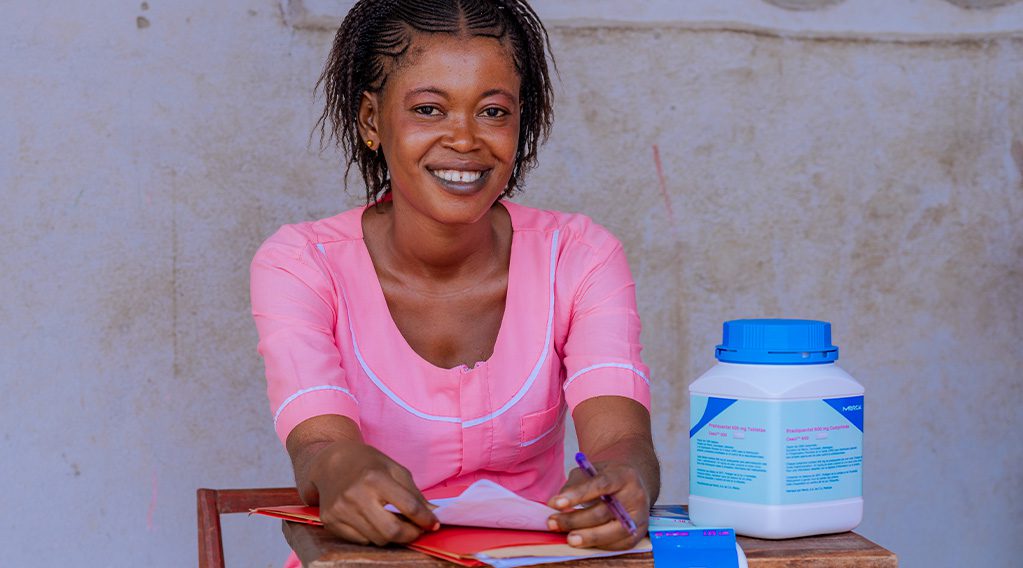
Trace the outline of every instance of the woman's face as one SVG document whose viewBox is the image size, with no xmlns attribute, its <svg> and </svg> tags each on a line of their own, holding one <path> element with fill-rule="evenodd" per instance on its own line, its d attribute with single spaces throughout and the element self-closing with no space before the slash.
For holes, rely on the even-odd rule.
<svg viewBox="0 0 1023 568">
<path fill-rule="evenodd" d="M 414 37 L 405 60 L 392 71 L 382 92 L 366 95 L 361 103 L 360 124 L 364 137 L 377 143 L 386 156 L 395 206 L 409 206 L 421 214 L 444 224 L 474 223 L 483 216 L 504 191 L 514 168 L 520 125 L 519 92 L 520 80 L 507 48 L 496 39 L 481 37 L 461 38 L 445 34 L 419 34 Z"/>
</svg>

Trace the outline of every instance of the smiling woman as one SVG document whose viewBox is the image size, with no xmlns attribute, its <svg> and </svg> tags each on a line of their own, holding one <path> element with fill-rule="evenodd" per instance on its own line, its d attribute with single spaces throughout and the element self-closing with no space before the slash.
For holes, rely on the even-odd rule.
<svg viewBox="0 0 1023 568">
<path fill-rule="evenodd" d="M 658 466 L 651 441 L 649 372 L 642 361 L 633 282 L 621 245 L 611 234 L 582 215 L 530 209 L 507 201 L 536 160 L 537 148 L 550 129 L 551 109 L 545 30 L 525 0 L 359 0 L 340 27 L 321 83 L 327 99 L 319 125 L 340 145 L 366 181 L 367 205 L 326 219 L 285 226 L 263 244 L 252 263 L 252 299 L 275 426 L 292 459 L 299 491 L 306 503 L 319 505 L 325 525 L 341 538 L 360 543 L 408 542 L 438 523 L 421 492 L 487 479 L 562 511 L 549 519 L 551 530 L 568 531 L 570 545 L 629 548 L 645 533 L 647 513 L 659 490 Z M 575 469 L 567 479 L 563 470 L 564 417 L 571 412 L 581 446 L 598 468 L 596 478 Z M 616 495 L 642 530 L 633 536 L 598 497 Z M 386 511 L 392 504 L 403 516 Z"/>
<path fill-rule="evenodd" d="M 413 44 L 413 39 L 422 40 L 439 34 L 459 39 L 486 38 L 497 40 L 507 51 L 521 84 L 516 96 L 521 96 L 520 127 L 514 173 L 508 181 L 507 197 L 513 193 L 525 172 L 535 165 L 539 146 L 549 133 L 551 125 L 553 92 L 546 61 L 549 45 L 545 29 L 527 2 L 512 0 L 465 0 L 458 2 L 416 0 L 405 2 L 357 2 L 338 30 L 326 67 L 317 84 L 325 89 L 326 105 L 318 123 L 325 138 L 328 121 L 332 129 L 331 136 L 346 151 L 348 168 L 357 163 L 366 182 L 367 200 L 371 201 L 389 189 L 386 160 L 359 136 L 358 117 L 365 93 L 381 93 L 396 69 L 409 65 L 426 47 Z"/>
<path fill-rule="evenodd" d="M 417 40 L 408 65 L 391 77 L 385 88 L 378 92 L 364 94 L 360 105 L 359 130 L 361 136 L 383 156 L 387 165 L 389 189 L 396 205 L 444 223 L 474 224 L 489 210 L 497 198 L 504 194 L 516 164 L 520 125 L 520 81 L 507 48 L 497 39 L 486 37 L 457 38 L 451 35 L 434 34 Z"/>
</svg>

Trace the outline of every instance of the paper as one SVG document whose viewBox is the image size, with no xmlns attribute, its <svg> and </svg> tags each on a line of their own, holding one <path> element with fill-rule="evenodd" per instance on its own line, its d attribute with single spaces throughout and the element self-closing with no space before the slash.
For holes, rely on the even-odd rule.
<svg viewBox="0 0 1023 568">
<path fill-rule="evenodd" d="M 492 481 L 481 480 L 474 483 L 458 496 L 444 499 L 436 499 L 431 502 L 439 507 L 433 511 L 443 525 L 455 525 L 503 528 L 525 530 L 548 531 L 547 519 L 558 511 L 543 504 L 528 500 Z"/>
</svg>

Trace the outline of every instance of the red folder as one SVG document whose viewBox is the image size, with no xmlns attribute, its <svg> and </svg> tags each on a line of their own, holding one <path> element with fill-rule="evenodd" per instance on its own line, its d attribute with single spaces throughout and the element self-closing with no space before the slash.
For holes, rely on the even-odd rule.
<svg viewBox="0 0 1023 568">
<path fill-rule="evenodd" d="M 567 544 L 567 535 L 563 533 L 455 526 L 447 526 L 436 531 L 423 533 L 419 538 L 407 545 L 409 548 L 465 566 L 485 566 L 485 564 L 475 559 L 474 554 L 488 550 L 517 546 L 560 544 Z"/>
<path fill-rule="evenodd" d="M 278 507 L 263 507 L 248 510 L 250 514 L 257 514 L 285 520 L 289 521 L 318 526 L 323 526 L 319 516 L 319 508 L 306 506 L 282 506 Z"/>
<path fill-rule="evenodd" d="M 461 565 L 474 567 L 487 565 L 477 560 L 473 555 L 483 551 L 516 546 L 567 544 L 567 535 L 564 533 L 456 526 L 442 526 L 439 530 L 425 533 L 407 546 L 411 549 Z M 249 514 L 258 514 L 300 523 L 321 526 L 318 507 L 296 506 L 252 508 Z"/>
<path fill-rule="evenodd" d="M 289 521 L 318 526 L 322 526 L 319 516 L 319 508 L 307 506 L 280 506 L 278 507 L 263 507 L 250 509 L 250 514 L 259 514 Z M 436 499 L 454 497 L 458 496 L 465 490 L 467 486 L 436 487 L 423 493 L 429 499 Z"/>
</svg>

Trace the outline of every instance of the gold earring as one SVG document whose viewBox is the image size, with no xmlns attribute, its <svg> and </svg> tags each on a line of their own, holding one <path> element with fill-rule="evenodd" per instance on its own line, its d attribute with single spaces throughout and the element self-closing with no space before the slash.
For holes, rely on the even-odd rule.
<svg viewBox="0 0 1023 568">
<path fill-rule="evenodd" d="M 367 146 L 371 149 L 373 149 L 375 144 L 373 140 L 367 139 L 366 142 Z"/>
</svg>

